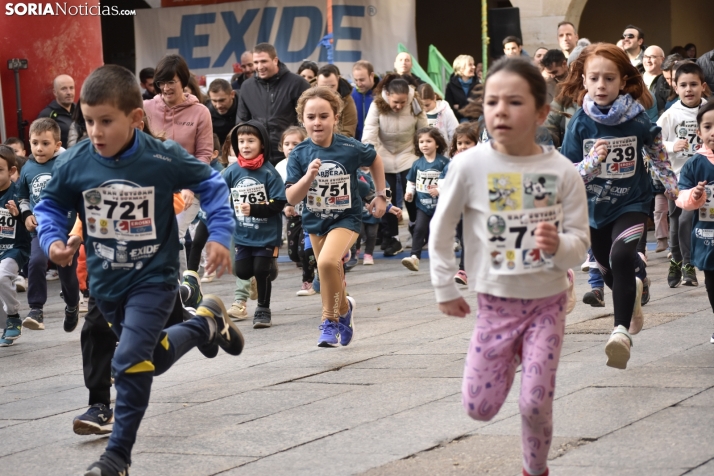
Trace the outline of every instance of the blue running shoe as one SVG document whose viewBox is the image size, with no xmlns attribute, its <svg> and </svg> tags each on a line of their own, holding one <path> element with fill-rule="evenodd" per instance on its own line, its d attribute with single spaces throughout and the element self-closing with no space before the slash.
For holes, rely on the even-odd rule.
<svg viewBox="0 0 714 476">
<path fill-rule="evenodd" d="M 99 435 L 108 434 L 112 432 L 114 422 L 112 409 L 101 403 L 98 403 L 93 405 L 83 414 L 74 418 L 73 423 L 73 431 L 79 435 Z"/>
<path fill-rule="evenodd" d="M 15 314 L 14 317 L 8 316 L 6 323 L 6 327 L 3 336 L 4 339 L 10 340 L 14 340 L 20 337 L 22 333 L 22 321 L 18 314 Z"/>
<path fill-rule="evenodd" d="M 338 328 L 340 336 L 340 345 L 347 346 L 351 342 L 355 328 L 354 321 L 354 312 L 356 305 L 355 299 L 349 296 L 347 298 L 349 305 L 349 310 L 344 317 L 339 317 L 338 324 Z"/>
<path fill-rule="evenodd" d="M 321 333 L 317 345 L 320 347 L 335 347 L 338 343 L 339 337 L 339 333 L 338 324 L 332 321 L 327 320 L 322 323 L 319 327 Z"/>
<path fill-rule="evenodd" d="M 0 347 L 8 347 L 13 345 L 14 344 L 14 340 L 10 340 L 6 338 L 5 334 L 3 334 L 1 338 L 0 336 Z"/>
<path fill-rule="evenodd" d="M 319 294 L 320 292 L 320 283 L 319 276 L 316 269 L 315 274 L 313 281 L 313 287 L 312 287 L 315 292 Z"/>
</svg>

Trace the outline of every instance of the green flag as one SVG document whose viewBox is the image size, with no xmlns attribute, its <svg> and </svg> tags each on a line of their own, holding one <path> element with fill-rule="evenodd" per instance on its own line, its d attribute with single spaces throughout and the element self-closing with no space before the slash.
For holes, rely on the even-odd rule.
<svg viewBox="0 0 714 476">
<path fill-rule="evenodd" d="M 441 91 L 436 84 L 423 69 L 419 64 L 409 52 L 403 44 L 399 43 L 398 46 L 398 53 L 406 52 L 410 54 L 412 61 L 412 73 L 424 81 L 430 84 L 435 91 Z"/>
<path fill-rule="evenodd" d="M 427 70 L 429 76 L 438 87 L 438 90 L 443 96 L 450 77 L 453 72 L 453 68 L 434 45 L 430 45 Z"/>
</svg>

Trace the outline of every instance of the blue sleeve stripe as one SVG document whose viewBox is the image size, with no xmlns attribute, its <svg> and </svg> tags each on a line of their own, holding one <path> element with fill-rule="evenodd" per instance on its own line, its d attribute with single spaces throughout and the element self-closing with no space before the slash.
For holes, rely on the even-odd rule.
<svg viewBox="0 0 714 476">
<path fill-rule="evenodd" d="M 235 225 L 233 217 L 233 212 L 228 203 L 229 192 L 225 181 L 217 171 L 211 169 L 211 175 L 191 190 L 200 195 L 201 207 L 206 213 L 207 219 L 207 227 L 209 231 L 209 241 L 215 241 L 222 244 L 228 249 L 230 246 L 232 235 Z"/>
</svg>

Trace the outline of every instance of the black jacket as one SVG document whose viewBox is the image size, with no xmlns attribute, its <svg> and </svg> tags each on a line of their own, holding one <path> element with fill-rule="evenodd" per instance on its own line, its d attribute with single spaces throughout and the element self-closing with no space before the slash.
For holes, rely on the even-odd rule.
<svg viewBox="0 0 714 476">
<path fill-rule="evenodd" d="M 47 107 L 42 110 L 38 116 L 40 118 L 48 117 L 56 121 L 60 127 L 61 133 L 61 141 L 63 146 L 67 147 L 70 127 L 73 121 L 72 116 L 74 113 L 76 107 L 75 103 L 71 105 L 71 111 L 68 111 L 63 107 L 58 104 L 56 100 L 53 100 Z"/>
<path fill-rule="evenodd" d="M 658 115 L 660 115 L 664 112 L 666 103 L 668 102 L 668 98 L 670 94 L 671 90 L 666 80 L 662 74 L 660 74 L 653 80 L 651 84 L 649 89 L 653 96 L 656 102 L 658 111 Z"/>
<path fill-rule="evenodd" d="M 241 73 L 237 78 L 236 80 L 231 82 L 231 86 L 233 90 L 240 90 L 240 89 L 242 85 L 248 78 L 246 78 L 245 73 Z M 255 76 L 255 73 L 253 73 L 253 76 Z"/>
<path fill-rule="evenodd" d="M 714 91 L 714 50 L 712 50 L 706 53 L 705 53 L 697 60 L 697 64 L 701 67 L 704 73 L 706 82 L 709 86 L 712 91 Z"/>
<path fill-rule="evenodd" d="M 205 103 L 211 115 L 213 131 L 218 137 L 222 145 L 226 138 L 226 137 L 232 128 L 236 125 L 237 121 L 236 117 L 237 113 L 239 95 L 237 91 L 232 105 L 226 114 L 222 115 L 215 109 L 210 100 Z"/>
<path fill-rule="evenodd" d="M 155 93 L 151 93 L 150 91 L 146 90 L 143 91 L 142 96 L 143 100 L 151 100 L 157 94 Z"/>
<path fill-rule="evenodd" d="M 459 78 L 456 74 L 452 74 L 449 81 L 446 86 L 445 99 L 452 108 L 456 117 L 460 122 L 464 117 L 460 112 L 468 103 L 468 94 L 464 94 Z M 470 93 L 473 88 L 478 84 L 478 79 L 474 77 L 468 91 Z"/>
<path fill-rule="evenodd" d="M 285 64 L 279 61 L 279 70 L 277 74 L 266 80 L 259 78 L 255 75 L 243 83 L 238 103 L 237 120 L 243 123 L 252 119 L 262 122 L 266 127 L 270 138 L 270 161 L 274 165 L 285 157 L 279 150 L 280 140 L 282 133 L 287 127 L 298 124 L 296 109 L 298 99 L 305 90 L 309 89 L 310 85 L 300 76 L 289 71 Z"/>
</svg>

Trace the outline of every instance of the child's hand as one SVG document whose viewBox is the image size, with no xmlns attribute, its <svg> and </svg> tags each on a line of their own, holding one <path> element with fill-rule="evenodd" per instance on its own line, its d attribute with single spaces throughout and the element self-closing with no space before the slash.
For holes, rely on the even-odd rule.
<svg viewBox="0 0 714 476">
<path fill-rule="evenodd" d="M 10 213 L 13 216 L 17 216 L 20 214 L 18 209 L 17 206 L 13 200 L 9 200 L 6 204 L 5 207 Z"/>
<path fill-rule="evenodd" d="M 31 232 L 35 231 L 37 227 L 37 223 L 36 219 L 34 215 L 31 215 L 26 218 L 25 222 L 25 226 L 28 231 Z"/>
<path fill-rule="evenodd" d="M 242 215 L 246 216 L 250 216 L 250 204 L 248 203 L 241 203 L 240 207 Z"/>
<path fill-rule="evenodd" d="M 675 141 L 673 145 L 673 152 L 677 152 L 689 149 L 688 148 L 688 141 L 685 139 L 680 139 L 676 141 Z"/>
<path fill-rule="evenodd" d="M 593 147 L 599 158 L 599 162 L 604 162 L 607 156 L 608 152 L 607 141 L 603 139 L 598 139 Z"/>
<path fill-rule="evenodd" d="M 70 236 L 67 242 L 67 247 L 69 247 L 73 249 L 76 254 L 77 251 L 82 244 L 82 240 L 79 236 L 73 235 L 71 236 Z"/>
<path fill-rule="evenodd" d="M 294 207 L 289 205 L 284 208 L 284 213 L 286 217 L 290 217 L 297 216 L 297 214 Z"/>
<path fill-rule="evenodd" d="M 309 176 L 311 181 L 315 179 L 319 172 L 320 166 L 321 168 L 321 163 L 320 159 L 315 159 L 309 164 L 306 175 Z"/>
<path fill-rule="evenodd" d="M 707 183 L 707 181 L 699 181 L 697 185 L 692 191 L 692 198 L 695 200 L 699 200 L 705 192 L 705 186 Z"/>
<path fill-rule="evenodd" d="M 554 224 L 546 222 L 539 222 L 535 231 L 536 247 L 553 256 L 557 251 L 559 246 L 559 237 L 557 228 Z"/>
<path fill-rule="evenodd" d="M 384 214 L 386 210 L 387 203 L 385 197 L 381 196 L 376 196 L 369 205 L 369 211 L 373 216 L 377 218 L 381 218 Z"/>
<path fill-rule="evenodd" d="M 394 206 L 393 206 L 389 209 L 389 213 L 390 213 L 397 216 L 398 219 L 400 219 L 402 214 L 402 209 Z"/>
<path fill-rule="evenodd" d="M 226 272 L 231 272 L 231 262 L 230 253 L 228 249 L 220 243 L 212 241 L 209 241 L 206 245 L 205 249 L 207 254 L 206 273 L 210 274 L 216 272 L 217 277 L 221 277 Z"/>
<path fill-rule="evenodd" d="M 462 296 L 454 300 L 441 303 L 439 303 L 439 308 L 441 312 L 447 315 L 452 316 L 459 317 L 463 318 L 464 317 L 471 312 L 468 304 Z"/>
<path fill-rule="evenodd" d="M 404 200 L 407 202 L 411 202 L 413 199 L 413 194 L 410 192 L 406 192 L 404 196 Z"/>
<path fill-rule="evenodd" d="M 184 210 L 187 210 L 191 205 L 194 199 L 194 192 L 190 190 L 186 189 L 182 190 L 181 189 L 181 194 L 184 201 Z"/>
<path fill-rule="evenodd" d="M 76 251 L 72 246 L 65 245 L 62 241 L 59 240 L 52 243 L 49 250 L 50 254 L 49 257 L 51 261 L 60 266 L 67 266 L 71 265 Z"/>
<path fill-rule="evenodd" d="M 431 197 L 438 197 L 439 195 L 439 191 L 438 187 L 431 187 L 433 188 L 429 189 L 429 193 Z"/>
</svg>

